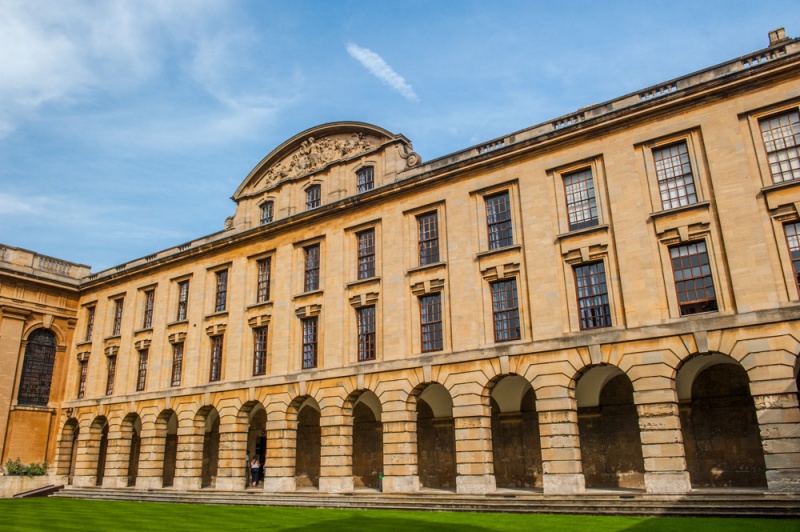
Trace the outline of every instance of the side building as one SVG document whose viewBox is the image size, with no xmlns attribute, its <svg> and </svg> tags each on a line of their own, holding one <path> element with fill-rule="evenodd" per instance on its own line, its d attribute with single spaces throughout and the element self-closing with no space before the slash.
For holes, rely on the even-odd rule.
<svg viewBox="0 0 800 532">
<path fill-rule="evenodd" d="M 800 338 L 800 44 L 777 30 L 766 49 L 423 164 L 406 137 L 369 124 L 342 121 L 311 128 L 282 143 L 253 169 L 233 195 L 237 210 L 220 232 L 80 279 L 74 331 L 56 339 L 66 347 L 66 377 L 55 404 L 58 438 L 55 474 L 76 486 L 240 490 L 249 484 L 245 459 L 256 455 L 264 465 L 263 489 L 280 492 L 313 487 L 333 494 L 381 484 L 385 492 L 414 492 L 426 487 L 480 494 L 508 488 L 567 494 L 597 488 L 681 494 L 697 488 L 740 487 L 800 492 L 800 409 L 797 404 Z M 28 326 L 17 333 L 25 340 L 36 327 Z"/>
</svg>

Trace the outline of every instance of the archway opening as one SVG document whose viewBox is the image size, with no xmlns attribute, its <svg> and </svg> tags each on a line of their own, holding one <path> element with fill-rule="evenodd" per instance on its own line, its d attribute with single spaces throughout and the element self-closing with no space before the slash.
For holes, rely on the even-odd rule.
<svg viewBox="0 0 800 532">
<path fill-rule="evenodd" d="M 212 408 L 206 416 L 205 423 L 201 483 L 202 488 L 215 486 L 218 469 L 220 436 L 219 429 L 219 416 L 216 410 Z"/>
<path fill-rule="evenodd" d="M 140 452 L 141 448 L 141 419 L 136 414 L 126 417 L 124 424 L 125 428 L 130 431 L 130 446 L 128 464 L 128 468 L 127 487 L 134 487 L 138 476 Z"/>
<path fill-rule="evenodd" d="M 108 441 L 109 427 L 105 418 L 97 418 L 93 423 L 91 429 L 93 435 L 98 435 L 99 439 L 95 481 L 95 486 L 102 486 L 103 484 L 108 447 Z"/>
<path fill-rule="evenodd" d="M 314 400 L 309 398 L 300 407 L 297 418 L 296 469 L 296 487 L 319 487 L 321 451 L 320 408 Z"/>
<path fill-rule="evenodd" d="M 266 455 L 266 419 L 267 421 L 266 410 L 259 404 L 254 406 L 249 416 L 249 425 L 247 451 L 247 459 L 250 464 L 253 458 L 258 459 L 257 477 L 253 478 L 252 467 L 248 466 L 246 472 L 247 486 L 251 486 L 254 480 L 259 484 L 263 483 L 263 473 L 265 465 Z"/>
<path fill-rule="evenodd" d="M 379 476 L 383 470 L 383 428 L 381 420 L 382 409 L 378 398 L 371 390 L 360 394 L 353 408 L 353 435 L 352 446 L 354 487 L 379 488 Z"/>
<path fill-rule="evenodd" d="M 680 415 L 688 470 L 693 488 L 738 487 L 767 487 L 765 462 L 754 403 L 749 388 L 749 381 L 746 371 L 737 363 L 725 355 L 716 354 L 697 357 L 684 364 L 679 373 L 679 397 L 681 401 Z M 691 383 L 691 397 L 686 397 L 687 381 Z"/>
<path fill-rule="evenodd" d="M 427 386 L 418 397 L 416 406 L 417 418 L 417 438 L 418 468 L 420 484 L 425 487 L 443 489 L 454 489 L 456 485 L 456 465 L 454 421 L 452 411 L 452 399 L 446 388 L 440 384 L 434 383 Z"/>
<path fill-rule="evenodd" d="M 178 435 L 178 421 L 176 413 L 171 410 L 160 413 L 158 422 L 160 431 L 164 436 L 164 455 L 162 469 L 162 487 L 172 487 L 174 483 L 177 459 Z"/>
<path fill-rule="evenodd" d="M 612 366 L 597 366 L 585 373 L 578 382 L 576 393 L 578 404 L 578 422 L 581 454 L 586 486 L 590 488 L 611 488 L 644 489 L 644 464 L 637 410 L 633 400 L 633 387 L 629 378 L 617 368 Z"/>
<path fill-rule="evenodd" d="M 541 448 L 538 420 L 535 404 L 535 393 L 528 381 L 521 376 L 509 376 L 502 378 L 492 390 L 490 402 L 492 414 L 492 443 L 494 470 L 497 488 L 518 488 L 531 489 L 543 487 Z"/>
<path fill-rule="evenodd" d="M 67 420 L 62 428 L 58 444 L 59 445 L 57 469 L 58 476 L 67 476 L 67 485 L 72 485 L 74 477 L 77 460 L 78 441 L 79 433 L 79 426 L 76 418 L 71 418 Z"/>
</svg>

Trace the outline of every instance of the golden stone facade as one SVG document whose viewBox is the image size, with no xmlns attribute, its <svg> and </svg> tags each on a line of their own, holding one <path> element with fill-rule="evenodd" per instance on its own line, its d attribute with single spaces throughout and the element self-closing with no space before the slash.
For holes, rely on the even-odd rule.
<svg viewBox="0 0 800 532">
<path fill-rule="evenodd" d="M 256 456 L 263 465 L 263 490 L 280 492 L 308 489 L 337 493 L 380 486 L 385 492 L 415 492 L 428 487 L 483 494 L 502 489 L 530 489 L 566 495 L 592 489 L 637 489 L 652 493 L 684 493 L 696 488 L 740 487 L 800 492 L 800 410 L 798 403 L 800 280 L 800 43 L 776 31 L 765 50 L 428 162 L 421 161 L 406 138 L 369 124 L 345 122 L 322 125 L 292 137 L 259 163 L 234 194 L 236 212 L 221 232 L 95 274 L 84 272 L 46 312 L 33 296 L 30 310 L 18 311 L 13 284 L 2 279 L 2 353 L 5 368 L 22 367 L 26 339 L 37 327 L 55 331 L 59 347 L 49 405 L 24 407 L 18 400 L 19 377 L 3 374 L 4 407 L 11 412 L 2 456 L 17 452 L 19 413 L 52 412 L 50 444 L 39 456 L 55 461 L 54 476 L 76 486 L 241 490 L 250 484 L 246 458 Z M 46 283 L 34 271 L 27 283 Z"/>
</svg>

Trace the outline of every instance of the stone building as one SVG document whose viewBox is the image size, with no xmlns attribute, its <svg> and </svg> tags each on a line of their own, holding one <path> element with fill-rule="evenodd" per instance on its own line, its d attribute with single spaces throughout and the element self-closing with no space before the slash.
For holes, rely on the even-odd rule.
<svg viewBox="0 0 800 532">
<path fill-rule="evenodd" d="M 44 309 L 38 295 L 21 311 L 4 279 L 2 297 L 3 357 L 26 359 L 37 330 L 55 333 L 57 390 L 46 406 L 24 406 L 18 378 L 3 374 L 3 390 L 13 382 L 11 429 L 19 416 L 50 415 L 50 432 L 57 430 L 56 473 L 75 486 L 239 490 L 247 486 L 246 456 L 258 456 L 264 465 L 264 489 L 279 492 L 313 488 L 333 493 L 381 485 L 385 492 L 414 492 L 428 487 L 483 494 L 506 488 L 577 494 L 588 489 L 637 489 L 652 493 L 684 493 L 696 488 L 743 487 L 800 492 L 800 410 L 797 397 L 800 342 L 800 42 L 776 30 L 764 50 L 424 163 L 405 137 L 366 123 L 321 124 L 286 141 L 261 161 L 234 192 L 236 211 L 222 231 L 95 274 L 61 280 L 52 289 L 61 299 Z"/>
</svg>

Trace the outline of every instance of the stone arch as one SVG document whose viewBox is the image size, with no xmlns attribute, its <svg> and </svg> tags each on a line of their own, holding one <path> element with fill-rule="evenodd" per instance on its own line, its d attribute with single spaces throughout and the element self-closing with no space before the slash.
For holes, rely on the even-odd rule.
<svg viewBox="0 0 800 532">
<path fill-rule="evenodd" d="M 485 388 L 491 407 L 492 451 L 495 479 L 498 488 L 543 488 L 542 456 L 538 419 L 535 402 L 536 395 L 530 382 L 522 376 L 511 374 L 497 376 L 489 381 Z"/>
<path fill-rule="evenodd" d="M 418 385 L 409 396 L 409 403 L 415 407 L 417 427 L 417 455 L 420 486 L 443 489 L 456 489 L 456 466 L 455 427 L 453 415 L 453 401 L 448 389 L 438 382 L 429 382 Z"/>
<path fill-rule="evenodd" d="M 25 341 L 25 352 L 17 396 L 17 402 L 21 405 L 45 406 L 49 403 L 53 372 L 55 364 L 58 341 L 56 334 L 47 328 L 40 327 L 31 331 Z"/>
<path fill-rule="evenodd" d="M 583 468 L 586 486 L 590 488 L 623 488 L 644 489 L 644 463 L 639 426 L 638 413 L 634 402 L 633 385 L 628 375 L 614 365 L 596 365 L 585 368 L 576 382 L 575 393 L 578 410 L 578 427 Z"/>
<path fill-rule="evenodd" d="M 692 487 L 766 487 L 766 467 L 753 398 L 750 392 L 750 380 L 747 372 L 741 364 L 731 357 L 720 353 L 710 353 L 686 358 L 679 368 L 676 380 L 676 387 L 681 406 L 680 411 L 687 465 Z"/>
<path fill-rule="evenodd" d="M 102 486 L 105 474 L 108 450 L 109 420 L 104 416 L 96 416 L 93 420 L 90 426 L 90 441 L 96 442 L 97 450 L 95 474 L 95 486 Z"/>
<path fill-rule="evenodd" d="M 194 418 L 196 428 L 201 428 L 203 436 L 201 478 L 201 488 L 216 486 L 216 481 L 219 465 L 220 423 L 220 418 L 218 410 L 213 406 L 206 405 L 198 410 Z"/>
<path fill-rule="evenodd" d="M 162 487 L 172 487 L 174 483 L 177 461 L 178 435 L 178 417 L 175 411 L 171 409 L 165 409 L 159 413 L 156 419 L 155 426 L 156 437 L 160 440 L 156 444 L 156 448 L 163 448 L 163 453 L 162 472 L 161 476 L 162 482 Z"/>
<path fill-rule="evenodd" d="M 295 477 L 296 487 L 319 487 L 319 483 L 321 464 L 321 443 L 320 406 L 316 399 L 309 395 L 305 395 L 296 398 L 290 403 L 287 414 L 296 421 L 296 438 Z"/>
<path fill-rule="evenodd" d="M 72 485 L 76 470 L 78 451 L 78 440 L 80 433 L 80 426 L 77 418 L 69 418 L 63 425 L 59 439 L 58 446 L 58 456 L 56 470 L 58 476 L 67 477 L 67 484 Z"/>
<path fill-rule="evenodd" d="M 352 392 L 344 402 L 343 411 L 344 417 L 352 422 L 352 466 L 354 487 L 360 487 L 379 488 L 380 480 L 384 467 L 382 405 L 378 396 L 371 390 L 362 389 Z"/>
<path fill-rule="evenodd" d="M 123 419 L 120 427 L 123 444 L 120 446 L 128 450 L 127 463 L 127 478 L 126 487 L 135 487 L 139 471 L 139 463 L 141 448 L 141 440 L 142 422 L 140 416 L 136 413 L 129 413 Z"/>
<path fill-rule="evenodd" d="M 263 405 L 257 401 L 249 401 L 244 403 L 239 411 L 239 423 L 245 426 L 247 431 L 247 438 L 245 456 L 241 459 L 250 464 L 253 458 L 258 459 L 258 470 L 257 477 L 252 476 L 252 466 L 248 464 L 245 468 L 246 485 L 251 486 L 255 480 L 256 484 L 260 483 L 264 479 L 262 473 L 266 464 L 267 456 L 267 412 Z"/>
</svg>

